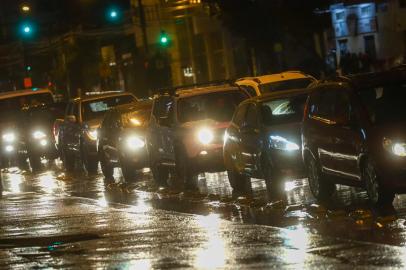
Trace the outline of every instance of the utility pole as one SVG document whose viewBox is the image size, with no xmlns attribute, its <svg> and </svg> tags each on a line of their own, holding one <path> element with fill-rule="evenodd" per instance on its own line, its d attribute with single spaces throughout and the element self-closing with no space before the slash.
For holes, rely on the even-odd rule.
<svg viewBox="0 0 406 270">
<path fill-rule="evenodd" d="M 142 3 L 142 0 L 137 0 L 138 2 L 139 13 L 140 21 L 140 26 L 142 31 L 142 35 L 144 46 L 144 50 L 147 55 L 149 51 L 148 46 L 148 40 L 146 27 L 146 23 L 145 16 L 144 7 Z"/>
</svg>

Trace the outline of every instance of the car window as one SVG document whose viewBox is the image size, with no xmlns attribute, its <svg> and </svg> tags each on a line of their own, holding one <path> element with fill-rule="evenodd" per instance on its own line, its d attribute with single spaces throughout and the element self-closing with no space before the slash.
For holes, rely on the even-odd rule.
<svg viewBox="0 0 406 270">
<path fill-rule="evenodd" d="M 233 123 L 234 123 L 239 127 L 241 126 L 245 118 L 246 110 L 248 106 L 248 104 L 244 104 L 240 106 L 239 105 L 238 109 L 234 115 L 233 119 Z"/>
<path fill-rule="evenodd" d="M 136 101 L 135 97 L 131 95 L 122 95 L 118 96 L 114 96 L 103 98 L 87 101 L 82 102 L 82 116 L 84 121 L 87 121 L 103 117 L 106 112 L 111 109 L 119 105 L 128 104 Z"/>
<path fill-rule="evenodd" d="M 139 127 L 143 127 L 148 126 L 150 119 L 151 114 L 151 110 L 152 109 L 148 108 L 146 109 L 142 109 L 134 111 L 128 112 L 123 113 L 121 116 L 121 120 L 124 128 Z"/>
<path fill-rule="evenodd" d="M 264 125 L 272 125 L 285 124 L 297 122 L 301 121 L 303 117 L 304 108 L 308 95 L 306 94 L 300 94 L 302 95 L 295 96 L 276 99 L 263 102 L 261 106 L 261 114 L 262 120 Z"/>
<path fill-rule="evenodd" d="M 101 125 L 101 128 L 104 130 L 108 130 L 111 126 L 111 112 L 108 112 L 105 116 L 103 121 Z"/>
<path fill-rule="evenodd" d="M 247 85 L 240 85 L 240 86 L 243 90 L 247 91 L 248 94 L 252 97 L 253 97 L 257 96 L 256 89 L 255 91 L 254 87 Z"/>
<path fill-rule="evenodd" d="M 169 116 L 168 115 L 169 110 L 173 103 L 173 101 L 172 97 L 168 96 L 160 96 L 155 100 L 153 108 L 153 115 L 157 118 Z"/>
<path fill-rule="evenodd" d="M 312 112 L 312 115 L 318 117 L 331 120 L 334 116 L 334 107 L 336 96 L 336 91 L 332 90 L 323 90 L 318 98 L 317 104 L 315 104 L 315 107 L 311 108 Z"/>
<path fill-rule="evenodd" d="M 233 91 L 224 91 L 214 92 L 181 98 L 178 103 L 177 114 L 180 123 L 210 119 L 220 122 L 226 122 L 230 121 L 234 113 L 235 109 L 243 100 L 248 98 L 247 94 L 240 90 Z"/>
<path fill-rule="evenodd" d="M 247 114 L 246 112 L 244 124 L 246 126 L 254 127 L 258 127 L 258 118 L 257 109 L 255 105 L 253 104 L 249 104 L 247 110 Z"/>
</svg>

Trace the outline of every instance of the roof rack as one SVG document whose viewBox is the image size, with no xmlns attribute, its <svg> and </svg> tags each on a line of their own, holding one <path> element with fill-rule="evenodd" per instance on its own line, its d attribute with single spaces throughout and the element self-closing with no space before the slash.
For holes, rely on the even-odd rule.
<svg viewBox="0 0 406 270">
<path fill-rule="evenodd" d="M 156 93 L 162 95 L 166 94 L 171 95 L 175 95 L 177 91 L 181 90 L 185 90 L 198 88 L 214 86 L 227 85 L 232 86 L 236 86 L 235 81 L 234 79 L 231 79 L 227 80 L 222 80 L 214 81 L 203 83 L 194 84 L 177 86 L 173 87 L 161 88 L 156 90 Z"/>
</svg>

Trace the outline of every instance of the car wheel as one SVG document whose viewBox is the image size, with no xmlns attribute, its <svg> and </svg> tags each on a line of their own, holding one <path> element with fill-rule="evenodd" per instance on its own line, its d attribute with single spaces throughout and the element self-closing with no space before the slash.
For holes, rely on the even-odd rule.
<svg viewBox="0 0 406 270">
<path fill-rule="evenodd" d="M 28 164 L 27 159 L 25 155 L 19 154 L 17 157 L 17 164 L 18 162 L 17 166 L 22 170 L 26 170 L 28 168 Z"/>
<path fill-rule="evenodd" d="M 193 168 L 190 163 L 186 155 L 185 151 L 179 150 L 176 155 L 176 175 L 180 183 L 184 184 L 186 189 L 192 190 L 196 190 L 198 187 L 198 176 L 195 172 L 194 174 Z"/>
<path fill-rule="evenodd" d="M 160 186 L 168 186 L 169 173 L 169 169 L 168 168 L 156 163 L 150 166 L 150 167 L 153 178 L 156 184 Z"/>
<path fill-rule="evenodd" d="M 230 185 L 232 188 L 234 193 L 239 193 L 237 194 L 243 193 L 247 193 L 251 190 L 251 186 L 250 177 L 247 176 L 238 172 L 234 169 L 228 169 L 227 172 Z"/>
<path fill-rule="evenodd" d="M 274 167 L 266 156 L 266 154 L 262 154 L 262 159 L 261 168 L 263 176 L 265 181 L 268 194 L 270 194 L 274 195 L 279 194 L 284 191 L 284 183 L 283 179 L 282 174 L 278 169 Z"/>
<path fill-rule="evenodd" d="M 104 152 L 102 151 L 99 152 L 99 156 L 101 167 L 101 169 L 103 174 L 106 179 L 112 179 L 113 177 L 114 172 L 114 168 L 111 164 L 111 163 L 106 160 L 106 157 Z"/>
<path fill-rule="evenodd" d="M 84 146 L 82 146 L 81 151 L 81 159 L 83 167 L 86 171 L 88 174 L 93 175 L 97 173 L 98 165 L 99 161 L 98 161 L 97 157 L 94 157 L 88 154 Z"/>
<path fill-rule="evenodd" d="M 308 180 L 310 189 L 314 197 L 319 200 L 325 200 L 330 198 L 335 191 L 335 184 L 326 180 L 325 177 L 317 163 L 315 159 L 311 158 L 309 158 L 306 163 L 307 167 Z"/>
<path fill-rule="evenodd" d="M 75 160 L 73 155 L 69 153 L 68 152 L 65 148 L 62 152 L 62 159 L 65 169 L 69 172 L 73 172 L 75 168 Z"/>
<path fill-rule="evenodd" d="M 362 171 L 362 176 L 365 183 L 366 188 L 368 196 L 370 201 L 373 206 L 384 206 L 390 204 L 392 204 L 395 196 L 394 192 L 389 191 L 383 188 L 379 181 L 379 177 L 372 162 L 369 160 L 367 160 L 364 165 Z"/>
<path fill-rule="evenodd" d="M 33 154 L 29 154 L 29 161 L 31 168 L 33 172 L 37 172 L 41 170 L 42 168 L 41 157 L 37 155 Z"/>
<path fill-rule="evenodd" d="M 125 181 L 128 182 L 134 181 L 136 177 L 136 171 L 131 165 L 131 163 L 124 161 L 126 160 L 121 160 L 123 161 L 120 161 L 121 165 L 122 174 Z"/>
</svg>

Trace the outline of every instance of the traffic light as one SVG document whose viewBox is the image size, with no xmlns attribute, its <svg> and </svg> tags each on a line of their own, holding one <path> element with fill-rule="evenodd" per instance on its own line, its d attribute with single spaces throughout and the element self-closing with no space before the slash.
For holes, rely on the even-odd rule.
<svg viewBox="0 0 406 270">
<path fill-rule="evenodd" d="M 113 7 L 109 8 L 108 8 L 106 12 L 106 16 L 107 20 L 111 22 L 115 22 L 120 21 L 122 14 L 121 15 L 121 10 L 117 8 Z"/>
<path fill-rule="evenodd" d="M 159 38 L 159 43 L 163 46 L 168 46 L 168 45 L 170 41 L 169 37 L 165 31 L 161 31 Z"/>
<path fill-rule="evenodd" d="M 28 38 L 32 36 L 34 32 L 34 27 L 32 23 L 28 22 L 21 23 L 19 31 L 21 36 L 24 38 Z"/>
</svg>

